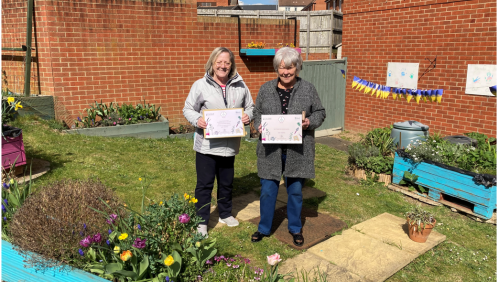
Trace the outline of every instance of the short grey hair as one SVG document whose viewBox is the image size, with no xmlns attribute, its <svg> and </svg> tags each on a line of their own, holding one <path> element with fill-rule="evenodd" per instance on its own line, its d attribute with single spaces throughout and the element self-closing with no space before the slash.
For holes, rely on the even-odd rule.
<svg viewBox="0 0 499 282">
<path fill-rule="evenodd" d="M 214 74 L 213 66 L 214 66 L 219 55 L 225 52 L 229 54 L 230 58 L 231 65 L 231 69 L 229 73 L 229 78 L 232 78 L 237 72 L 235 60 L 235 56 L 233 54 L 228 48 L 224 47 L 219 47 L 214 49 L 209 58 L 205 66 L 205 69 L 207 73 L 211 76 L 215 75 Z"/>
<path fill-rule="evenodd" d="M 296 75 L 298 75 L 300 71 L 302 66 L 303 60 L 299 52 L 293 48 L 288 47 L 284 47 L 279 49 L 276 53 L 273 61 L 273 65 L 276 72 L 278 73 L 279 66 L 281 65 L 281 62 L 284 62 L 285 67 L 289 67 L 294 66 L 296 67 Z"/>
</svg>

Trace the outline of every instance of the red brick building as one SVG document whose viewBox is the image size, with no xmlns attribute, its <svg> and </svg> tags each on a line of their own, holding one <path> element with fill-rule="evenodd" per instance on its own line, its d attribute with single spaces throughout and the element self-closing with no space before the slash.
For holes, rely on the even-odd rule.
<svg viewBox="0 0 499 282">
<path fill-rule="evenodd" d="M 136 103 L 143 99 L 162 107 L 160 113 L 167 117 L 173 125 L 187 123 L 181 113 L 192 83 L 204 75 L 204 66 L 213 49 L 220 46 L 228 47 L 235 53 L 238 71 L 246 82 L 255 100 L 259 88 L 263 83 L 276 77 L 272 64 L 273 57 L 239 57 L 237 18 L 197 17 L 196 1 L 171 0 L 167 1 L 89 0 L 36 0 L 33 22 L 33 52 L 32 75 L 37 79 L 31 93 L 53 95 L 56 99 L 56 116 L 71 125 L 81 111 L 95 101 L 127 103 Z M 243 19 L 241 23 L 242 46 L 257 38 L 273 47 L 280 42 L 292 42 L 294 38 L 294 21 L 271 19 Z M 26 5 L 24 0 L 3 0 L 2 5 L 2 20 L 2 47 L 18 47 L 25 42 Z M 18 53 L 5 51 L 2 55 L 2 66 L 9 79 L 17 73 L 22 74 L 22 57 Z"/>
<path fill-rule="evenodd" d="M 400 0 L 387 2 L 383 0 L 348 0 L 343 4 L 343 56 L 348 58 L 347 85 L 351 84 L 354 75 L 379 84 L 386 84 L 387 62 L 398 62 L 419 63 L 419 76 L 429 65 L 427 58 L 431 60 L 437 57 L 436 68 L 422 76 L 418 83 L 418 89 L 444 89 L 442 104 L 409 102 L 390 99 L 385 100 L 361 93 L 347 86 L 346 100 L 345 129 L 353 131 L 366 131 L 373 128 L 387 126 L 399 121 L 416 120 L 429 125 L 431 132 L 441 132 L 445 134 L 459 134 L 476 131 L 492 136 L 496 136 L 496 112 L 497 102 L 495 97 L 465 94 L 467 64 L 497 64 L 497 13 L 495 0 L 473 0 L 469 1 L 439 0 L 404 1 Z"/>
</svg>

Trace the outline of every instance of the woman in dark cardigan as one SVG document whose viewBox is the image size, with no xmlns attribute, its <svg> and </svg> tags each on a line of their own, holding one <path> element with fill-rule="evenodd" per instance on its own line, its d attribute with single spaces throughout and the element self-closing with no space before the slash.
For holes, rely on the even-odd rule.
<svg viewBox="0 0 499 282">
<path fill-rule="evenodd" d="M 287 211 L 288 219 L 288 229 L 293 238 L 294 245 L 302 246 L 305 241 L 301 232 L 302 189 L 305 179 L 315 177 L 314 161 L 315 155 L 315 149 L 314 130 L 322 124 L 326 116 L 325 112 L 315 88 L 312 84 L 298 77 L 302 64 L 302 59 L 299 53 L 294 49 L 286 47 L 280 49 L 275 55 L 273 65 L 279 77 L 262 85 L 259 91 L 254 109 L 255 125 L 261 134 L 261 115 L 301 114 L 305 111 L 306 117 L 302 124 L 303 134 L 302 144 L 263 144 L 260 136 L 257 147 L 257 157 L 258 175 L 261 179 L 260 211 L 261 217 L 257 232 L 252 235 L 252 242 L 258 242 L 270 235 L 279 185 L 282 175 L 284 177 L 288 195 Z"/>
</svg>

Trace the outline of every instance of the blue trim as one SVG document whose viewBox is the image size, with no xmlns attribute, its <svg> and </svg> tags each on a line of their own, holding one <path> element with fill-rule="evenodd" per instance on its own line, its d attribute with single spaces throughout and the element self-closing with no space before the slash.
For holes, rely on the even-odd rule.
<svg viewBox="0 0 499 282">
<path fill-rule="evenodd" d="M 73 282 L 77 281 L 82 282 L 90 281 L 95 282 L 108 282 L 110 281 L 105 279 L 81 270 L 68 267 L 68 271 L 65 270 L 62 272 L 53 268 L 48 268 L 42 273 L 37 271 L 33 268 L 24 268 L 25 263 L 23 262 L 23 258 L 18 252 L 14 250 L 12 244 L 6 241 L 2 240 L 1 249 L 2 247 L 2 274 L 1 272 L 2 281 L 11 282 L 25 281 L 48 282 Z"/>
<path fill-rule="evenodd" d="M 240 53 L 245 55 L 248 56 L 274 56 L 276 51 L 274 50 L 276 49 L 242 49 L 241 48 Z"/>
</svg>

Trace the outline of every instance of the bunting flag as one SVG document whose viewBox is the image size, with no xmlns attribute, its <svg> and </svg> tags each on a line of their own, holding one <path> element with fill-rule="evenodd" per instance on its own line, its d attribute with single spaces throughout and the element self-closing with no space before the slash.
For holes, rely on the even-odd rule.
<svg viewBox="0 0 499 282">
<path fill-rule="evenodd" d="M 342 75 L 345 80 L 346 75 L 344 70 L 341 70 Z"/>
<path fill-rule="evenodd" d="M 496 96 L 496 93 L 497 85 L 489 87 L 490 90 L 493 95 Z"/>
<path fill-rule="evenodd" d="M 430 92 L 431 102 L 435 102 L 436 100 L 436 90 L 429 90 Z"/>
<path fill-rule="evenodd" d="M 419 103 L 419 102 L 422 96 L 421 92 L 422 91 L 418 89 L 416 92 L 416 101 L 418 105 Z"/>
<path fill-rule="evenodd" d="M 440 89 L 436 90 L 437 101 L 439 105 L 440 104 L 442 100 L 443 90 L 444 89 Z"/>
<path fill-rule="evenodd" d="M 398 88 L 394 88 L 392 92 L 392 96 L 394 100 L 396 100 L 398 96 Z"/>
<path fill-rule="evenodd" d="M 401 100 L 404 98 L 409 104 L 414 97 L 416 102 L 418 105 L 422 99 L 425 103 L 429 101 L 434 102 L 441 104 L 442 100 L 443 93 L 443 89 L 421 90 L 417 89 L 392 88 L 389 86 L 383 85 L 368 81 L 360 78 L 355 75 L 352 82 L 352 87 L 359 91 L 372 96 L 376 95 L 376 98 L 385 99 L 389 97 L 391 93 L 394 100 L 400 99 Z M 489 88 L 493 95 L 496 95 L 496 87 L 498 86 L 494 86 Z M 343 70 L 341 74 L 346 74 Z"/>
<path fill-rule="evenodd" d="M 361 79 L 355 76 L 354 77 L 352 83 L 352 88 L 353 88 L 358 85 L 358 84 L 361 80 Z"/>
</svg>

